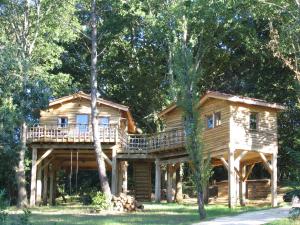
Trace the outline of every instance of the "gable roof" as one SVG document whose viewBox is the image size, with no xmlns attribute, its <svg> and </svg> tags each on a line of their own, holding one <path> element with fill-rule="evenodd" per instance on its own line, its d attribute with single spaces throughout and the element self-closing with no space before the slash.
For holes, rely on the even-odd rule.
<svg viewBox="0 0 300 225">
<path fill-rule="evenodd" d="M 199 102 L 199 106 L 203 105 L 206 101 L 212 98 L 215 99 L 226 100 L 226 101 L 242 103 L 249 105 L 261 106 L 262 107 L 271 108 L 280 111 L 285 109 L 285 107 L 279 104 L 275 103 L 268 102 L 264 100 L 235 95 L 223 93 L 215 91 L 207 91 L 205 95 L 202 96 Z M 159 113 L 158 116 L 161 117 L 166 114 L 172 111 L 177 107 L 176 103 L 173 103 Z"/>
<path fill-rule="evenodd" d="M 118 109 L 125 112 L 126 115 L 128 120 L 128 127 L 131 132 L 136 132 L 136 128 L 135 123 L 133 119 L 132 115 L 129 110 L 129 107 L 121 104 L 115 103 L 111 101 L 106 100 L 102 98 L 97 98 L 97 103 L 111 107 Z M 91 96 L 81 91 L 78 92 L 68 96 L 66 96 L 50 101 L 49 106 L 50 107 L 54 106 L 58 104 L 61 104 L 65 102 L 70 101 L 74 99 L 81 98 L 91 101 Z"/>
</svg>

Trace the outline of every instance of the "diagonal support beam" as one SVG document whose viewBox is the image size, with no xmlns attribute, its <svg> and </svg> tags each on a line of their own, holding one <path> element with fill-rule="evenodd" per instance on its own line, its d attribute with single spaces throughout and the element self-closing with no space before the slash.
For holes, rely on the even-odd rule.
<svg viewBox="0 0 300 225">
<path fill-rule="evenodd" d="M 56 157 L 52 156 L 41 168 L 41 170 L 44 170 L 46 166 L 47 167 L 51 161 Z"/>
<path fill-rule="evenodd" d="M 245 157 L 248 152 L 249 151 L 243 151 L 235 160 L 235 164 L 238 165 L 240 161 L 241 160 Z"/>
<path fill-rule="evenodd" d="M 227 170 L 229 169 L 229 165 L 225 159 L 226 158 L 222 157 L 220 159 Z M 242 176 L 239 170 L 235 167 L 234 168 L 234 169 L 237 174 L 241 179 L 242 177 L 240 176 Z"/>
<path fill-rule="evenodd" d="M 112 166 L 112 162 L 107 155 L 103 152 L 102 151 L 102 155 L 105 161 L 111 166 Z"/>
<path fill-rule="evenodd" d="M 252 164 L 244 178 L 243 179 L 242 178 L 243 182 L 247 180 L 253 169 L 255 165 L 256 164 Z"/>
<path fill-rule="evenodd" d="M 260 157 L 262 158 L 263 162 L 266 167 L 266 168 L 271 175 L 273 170 L 272 167 L 268 161 L 266 157 L 263 153 L 259 152 Z"/>
<path fill-rule="evenodd" d="M 53 148 L 49 149 L 40 157 L 41 158 L 36 161 L 36 166 L 38 166 L 42 161 L 44 159 L 48 156 L 53 152 Z"/>
</svg>

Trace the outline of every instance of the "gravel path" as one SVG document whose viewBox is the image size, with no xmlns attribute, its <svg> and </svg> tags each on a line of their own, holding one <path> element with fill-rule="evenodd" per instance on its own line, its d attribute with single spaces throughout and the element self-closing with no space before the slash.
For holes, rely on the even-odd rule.
<svg viewBox="0 0 300 225">
<path fill-rule="evenodd" d="M 289 213 L 290 207 L 286 206 L 286 207 L 275 208 L 271 209 L 252 212 L 243 213 L 235 216 L 229 216 L 217 218 L 209 221 L 201 222 L 194 225 L 258 225 L 267 223 L 276 220 L 287 217 Z"/>
</svg>

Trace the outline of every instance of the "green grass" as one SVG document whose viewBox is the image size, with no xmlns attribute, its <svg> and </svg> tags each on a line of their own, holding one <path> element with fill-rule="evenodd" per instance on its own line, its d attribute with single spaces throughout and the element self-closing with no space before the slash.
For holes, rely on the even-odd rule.
<svg viewBox="0 0 300 225">
<path fill-rule="evenodd" d="M 272 223 L 265 224 L 268 225 L 300 225 L 300 220 L 294 220 L 286 218 L 284 219 L 283 219 L 271 222 Z"/>
<path fill-rule="evenodd" d="M 95 225 L 120 225 L 149 224 L 147 225 L 156 224 L 154 225 L 173 224 L 181 225 L 191 224 L 199 221 L 197 211 L 197 206 L 194 204 L 190 205 L 178 204 L 169 204 L 165 203 L 157 204 L 146 203 L 144 212 L 140 212 L 117 214 L 110 214 L 106 213 L 92 214 L 87 215 L 89 212 L 90 207 L 76 206 L 72 206 L 66 207 L 62 206 L 33 208 L 30 220 L 33 224 L 42 225 L 69 225 L 73 224 L 84 225 L 90 224 Z M 247 211 L 252 211 L 262 209 L 266 209 L 266 207 L 256 207 L 252 206 L 246 207 L 238 207 L 234 209 L 230 209 L 224 205 L 209 205 L 207 208 L 207 218 L 210 219 L 217 217 L 236 214 Z M 15 208 L 10 209 L 9 223 L 16 219 L 17 215 L 15 213 L 17 212 Z"/>
</svg>

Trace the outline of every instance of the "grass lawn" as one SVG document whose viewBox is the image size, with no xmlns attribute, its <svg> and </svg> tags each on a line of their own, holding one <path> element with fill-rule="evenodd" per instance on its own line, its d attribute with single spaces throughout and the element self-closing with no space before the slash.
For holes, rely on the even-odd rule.
<svg viewBox="0 0 300 225">
<path fill-rule="evenodd" d="M 157 204 L 148 203 L 144 204 L 145 208 L 143 212 L 127 213 L 119 213 L 111 214 L 104 212 L 97 214 L 90 214 L 90 208 L 78 205 L 70 206 L 66 207 L 62 206 L 33 208 L 30 220 L 33 224 L 42 225 L 69 225 L 74 224 L 85 225 L 89 224 L 96 225 L 111 225 L 154 224 L 158 225 L 169 224 L 191 224 L 199 221 L 197 211 L 197 205 L 193 204 L 178 204 L 174 203 L 170 204 L 165 203 Z M 207 219 L 228 215 L 236 214 L 247 211 L 251 211 L 268 208 L 266 206 L 262 207 L 253 206 L 245 207 L 238 207 L 234 209 L 230 209 L 225 205 L 211 205 L 207 206 Z M 9 210 L 9 222 L 13 222 L 16 218 L 18 212 L 14 207 Z"/>
<path fill-rule="evenodd" d="M 284 219 L 279 220 L 266 224 L 267 225 L 300 225 L 300 220 L 294 220 L 286 218 Z"/>
</svg>

